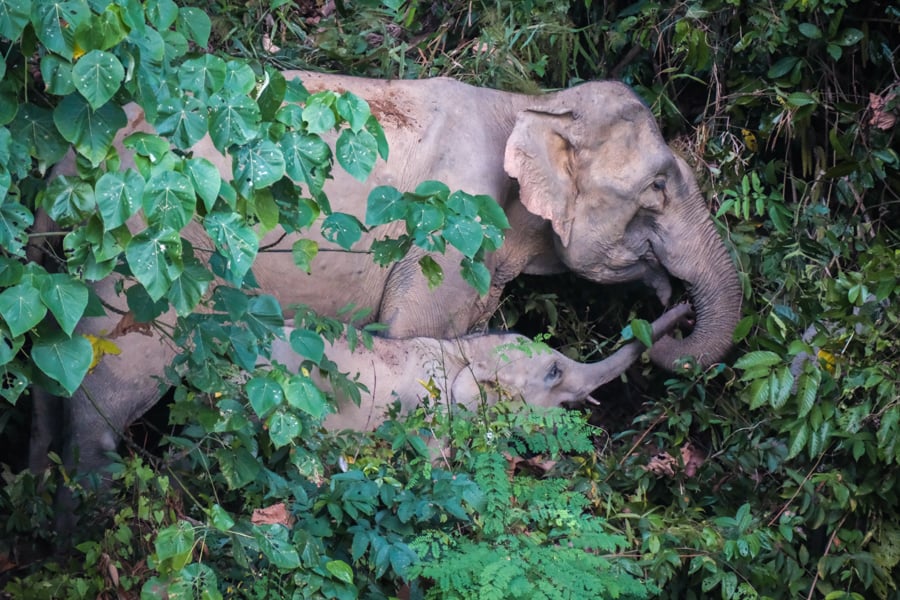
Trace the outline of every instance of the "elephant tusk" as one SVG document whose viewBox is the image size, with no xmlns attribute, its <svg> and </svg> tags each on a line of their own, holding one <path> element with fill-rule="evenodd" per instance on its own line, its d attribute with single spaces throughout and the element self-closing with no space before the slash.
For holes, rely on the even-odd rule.
<svg viewBox="0 0 900 600">
<path fill-rule="evenodd" d="M 590 396 L 585 397 L 585 402 L 594 406 L 600 406 L 601 404 L 599 401 Z"/>
</svg>

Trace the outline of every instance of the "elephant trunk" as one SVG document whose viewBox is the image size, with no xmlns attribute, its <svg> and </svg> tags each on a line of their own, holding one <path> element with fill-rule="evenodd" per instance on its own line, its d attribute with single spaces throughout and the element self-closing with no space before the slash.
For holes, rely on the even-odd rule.
<svg viewBox="0 0 900 600">
<path fill-rule="evenodd" d="M 741 316 L 742 287 L 731 258 L 707 213 L 687 216 L 685 222 L 693 223 L 693 227 L 680 229 L 680 234 L 669 237 L 656 254 L 670 275 L 683 281 L 687 285 L 695 315 L 695 326 L 687 337 L 680 340 L 666 334 L 650 349 L 650 358 L 655 364 L 671 370 L 676 360 L 685 356 L 693 356 L 703 368 L 722 359 L 731 347 L 734 330 Z M 691 202 L 693 206 L 704 206 L 702 202 Z"/>
<path fill-rule="evenodd" d="M 646 348 L 640 341 L 634 341 L 627 344 L 605 359 L 595 363 L 581 364 L 579 368 L 579 391 L 583 392 L 582 397 L 587 397 L 592 391 L 622 374 L 636 361 Z M 654 341 L 663 338 L 683 320 L 691 314 L 692 310 L 690 304 L 684 303 L 673 307 L 652 323 L 652 337 Z"/>
</svg>

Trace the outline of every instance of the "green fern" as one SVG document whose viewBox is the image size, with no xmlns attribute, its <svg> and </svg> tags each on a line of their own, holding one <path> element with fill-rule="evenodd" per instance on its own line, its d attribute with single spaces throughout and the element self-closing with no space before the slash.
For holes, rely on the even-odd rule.
<svg viewBox="0 0 900 600">
<path fill-rule="evenodd" d="M 475 462 L 475 469 L 474 478 L 484 494 L 485 500 L 485 507 L 481 515 L 483 519 L 482 526 L 485 535 L 490 536 L 498 535 L 504 531 L 507 521 L 511 495 L 511 489 L 506 469 L 507 464 L 503 456 L 495 452 L 488 452 L 477 455 Z"/>
</svg>

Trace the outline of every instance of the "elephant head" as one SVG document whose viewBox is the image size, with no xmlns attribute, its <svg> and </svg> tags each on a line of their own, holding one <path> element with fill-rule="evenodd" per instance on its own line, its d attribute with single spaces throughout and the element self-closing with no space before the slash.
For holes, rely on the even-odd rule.
<svg viewBox="0 0 900 600">
<path fill-rule="evenodd" d="M 650 358 L 658 365 L 671 369 L 676 358 L 691 354 L 704 366 L 721 359 L 728 350 L 740 313 L 742 291 L 734 265 L 709 215 L 709 211 L 689 168 L 665 143 L 650 111 L 630 89 L 619 83 L 605 82 L 585 85 L 547 96 L 546 103 L 520 112 L 506 144 L 504 166 L 509 175 L 518 180 L 520 200 L 527 210 L 551 222 L 556 256 L 573 273 L 599 283 L 642 281 L 652 287 L 665 306 L 671 297 L 670 276 L 683 281 L 690 294 L 697 322 L 691 334 L 679 340 L 667 335 L 651 348 Z"/>
</svg>

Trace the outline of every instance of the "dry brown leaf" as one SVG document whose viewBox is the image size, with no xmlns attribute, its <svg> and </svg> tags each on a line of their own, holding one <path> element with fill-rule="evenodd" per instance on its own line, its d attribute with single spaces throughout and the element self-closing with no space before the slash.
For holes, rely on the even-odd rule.
<svg viewBox="0 0 900 600">
<path fill-rule="evenodd" d="M 150 336 L 153 335 L 151 331 L 151 327 L 149 323 L 139 323 L 135 321 L 133 313 L 130 311 L 125 313 L 117 324 L 107 337 L 112 339 L 126 335 L 130 333 L 135 332 Z"/>
<path fill-rule="evenodd" d="M 294 518 L 289 512 L 287 506 L 283 503 L 278 503 L 265 508 L 259 508 L 254 510 L 251 518 L 251 523 L 255 525 L 263 525 L 280 524 L 290 528 L 294 522 Z"/>
<path fill-rule="evenodd" d="M 880 130 L 886 131 L 891 129 L 896 125 L 897 116 L 892 112 L 883 110 L 887 102 L 893 98 L 893 94 L 887 97 L 883 97 L 876 94 L 870 93 L 869 98 L 870 103 L 869 108 L 872 114 L 868 124 Z"/>
</svg>

